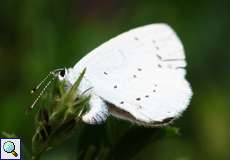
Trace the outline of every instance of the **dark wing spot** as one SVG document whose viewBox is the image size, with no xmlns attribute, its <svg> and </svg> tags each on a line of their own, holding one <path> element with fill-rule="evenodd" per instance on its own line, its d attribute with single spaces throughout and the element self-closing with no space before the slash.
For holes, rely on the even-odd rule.
<svg viewBox="0 0 230 160">
<path fill-rule="evenodd" d="M 115 90 L 117 87 L 117 85 L 114 85 Z"/>
<path fill-rule="evenodd" d="M 137 109 L 142 109 L 143 108 L 140 104 Z"/>
<path fill-rule="evenodd" d="M 155 88 L 153 91 L 154 92 L 156 92 Z"/>
<path fill-rule="evenodd" d="M 108 75 L 108 73 L 106 72 L 103 73 L 106 75 Z"/>
<path fill-rule="evenodd" d="M 138 101 L 140 101 L 142 99 L 139 97 L 135 99 Z"/>
<path fill-rule="evenodd" d="M 156 54 L 157 58 L 160 60 L 162 60 L 162 57 L 158 54 Z"/>
<path fill-rule="evenodd" d="M 134 37 L 134 40 L 139 40 L 138 37 Z"/>
<path fill-rule="evenodd" d="M 162 65 L 160 64 L 157 65 L 159 66 L 157 67 L 162 68 Z"/>
<path fill-rule="evenodd" d="M 156 87 L 157 87 L 157 84 L 153 85 Z"/>
<path fill-rule="evenodd" d="M 124 104 L 124 101 L 121 101 L 120 104 Z"/>
<path fill-rule="evenodd" d="M 134 73 L 133 78 L 137 78 L 137 77 Z"/>
<path fill-rule="evenodd" d="M 145 95 L 146 98 L 150 97 L 148 96 L 150 95 Z"/>
<path fill-rule="evenodd" d="M 142 71 L 142 69 L 140 68 L 136 69 L 139 71 Z"/>
</svg>

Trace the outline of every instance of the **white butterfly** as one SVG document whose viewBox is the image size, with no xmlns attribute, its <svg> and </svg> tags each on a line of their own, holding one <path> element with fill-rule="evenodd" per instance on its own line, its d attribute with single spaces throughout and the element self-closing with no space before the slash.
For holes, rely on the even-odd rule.
<svg viewBox="0 0 230 160">
<path fill-rule="evenodd" d="M 60 71 L 59 80 L 65 80 L 70 84 L 69 87 L 75 82 L 84 68 L 86 68 L 86 71 L 78 89 L 79 94 L 83 93 L 87 90 L 87 94 L 91 96 L 89 103 L 91 109 L 81 117 L 83 121 L 90 124 L 99 124 L 105 121 L 110 114 L 115 117 L 133 122 L 141 125 L 150 126 L 161 126 L 169 123 L 180 116 L 182 112 L 186 109 L 192 96 L 192 91 L 190 86 L 185 78 L 186 72 L 185 68 L 186 64 L 183 46 L 181 42 L 173 30 L 167 24 L 153 24 L 133 29 L 118 36 L 108 41 L 92 51 L 84 57 L 72 68 L 66 69 L 65 73 Z"/>
</svg>

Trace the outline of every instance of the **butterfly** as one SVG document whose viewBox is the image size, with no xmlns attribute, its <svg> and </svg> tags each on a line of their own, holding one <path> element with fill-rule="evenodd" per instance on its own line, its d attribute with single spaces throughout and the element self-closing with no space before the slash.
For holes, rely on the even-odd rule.
<svg viewBox="0 0 230 160">
<path fill-rule="evenodd" d="M 86 69 L 84 76 L 77 90 L 79 94 L 85 93 L 90 96 L 89 105 L 89 111 L 82 116 L 82 121 L 89 124 L 100 124 L 106 121 L 107 117 L 111 115 L 120 119 L 126 120 L 140 125 L 149 126 L 161 126 L 166 125 L 179 117 L 189 104 L 193 93 L 190 85 L 186 78 L 186 63 L 183 45 L 177 35 L 169 25 L 161 23 L 157 23 L 136 28 L 121 34 L 103 44 L 89 53 L 78 62 L 74 67 L 66 69 L 59 69 L 51 72 L 58 77 L 59 81 L 66 80 L 69 88 L 73 85 L 83 70 Z"/>
</svg>

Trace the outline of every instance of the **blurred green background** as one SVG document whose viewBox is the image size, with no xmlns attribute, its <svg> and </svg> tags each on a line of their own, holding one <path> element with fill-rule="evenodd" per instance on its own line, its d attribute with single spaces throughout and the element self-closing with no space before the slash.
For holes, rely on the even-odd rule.
<svg viewBox="0 0 230 160">
<path fill-rule="evenodd" d="M 129 123 L 112 119 L 112 125 L 105 124 L 100 126 L 85 126 L 68 142 L 43 156 L 43 159 L 53 159 L 57 160 L 76 159 L 78 147 L 89 148 L 94 154 L 99 148 L 107 148 L 108 138 L 111 144 L 116 143 L 117 136 L 123 137 L 118 146 L 122 152 L 117 152 L 117 157 L 124 155 L 123 159 L 170 160 L 186 160 L 201 159 L 226 160 L 230 159 L 230 60 L 230 4 L 228 0 L 184 0 L 174 1 L 154 0 L 150 1 L 146 0 L 69 0 L 62 1 L 41 0 L 1 0 L 0 5 L 0 111 L 0 132 L 4 131 L 17 134 L 26 146 L 30 147 L 31 140 L 34 130 L 33 116 L 25 116 L 25 110 L 32 102 L 33 98 L 29 93 L 30 89 L 41 80 L 44 75 L 56 68 L 73 66 L 81 57 L 102 43 L 119 34 L 135 27 L 151 23 L 166 22 L 174 28 L 184 43 L 188 64 L 188 72 L 187 76 L 193 87 L 194 95 L 190 106 L 183 116 L 172 125 L 180 128 L 181 136 L 161 138 L 157 141 L 151 141 L 145 134 L 151 134 L 155 129 L 136 128 L 128 134 L 135 137 L 125 135 Z M 147 142 L 144 146 L 131 154 L 130 150 L 137 140 Z"/>
</svg>

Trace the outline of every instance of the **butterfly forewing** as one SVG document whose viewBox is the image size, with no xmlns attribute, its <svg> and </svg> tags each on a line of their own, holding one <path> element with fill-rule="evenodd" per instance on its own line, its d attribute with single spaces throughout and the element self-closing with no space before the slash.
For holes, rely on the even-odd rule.
<svg viewBox="0 0 230 160">
<path fill-rule="evenodd" d="M 95 94 L 111 104 L 133 116 L 137 120 L 145 123 L 162 122 L 168 118 L 175 118 L 179 116 L 183 110 L 185 110 L 189 103 L 192 93 L 189 83 L 185 79 L 185 69 L 186 64 L 185 59 L 184 50 L 181 42 L 172 29 L 167 24 L 152 24 L 131 30 L 116 37 L 103 44 L 91 52 L 73 67 L 73 74 L 80 73 L 84 68 L 88 68 L 84 78 L 88 80 L 93 87 Z"/>
</svg>

